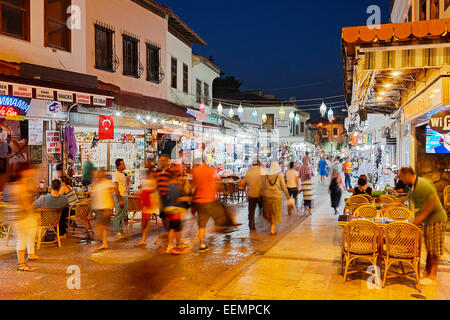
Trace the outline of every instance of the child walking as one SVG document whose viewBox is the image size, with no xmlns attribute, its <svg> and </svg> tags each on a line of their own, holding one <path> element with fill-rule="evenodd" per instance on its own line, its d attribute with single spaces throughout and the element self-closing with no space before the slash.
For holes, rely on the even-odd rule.
<svg viewBox="0 0 450 320">
<path fill-rule="evenodd" d="M 182 225 L 181 221 L 185 213 L 188 206 L 188 202 L 191 201 L 191 197 L 186 196 L 183 187 L 183 181 L 181 178 L 181 172 L 176 167 L 172 167 L 170 171 L 170 177 L 167 196 L 165 200 L 165 213 L 169 219 L 169 227 L 168 244 L 166 253 L 171 254 L 184 254 L 186 246 L 182 241 Z M 176 247 L 173 247 L 174 236 L 176 239 Z"/>
</svg>

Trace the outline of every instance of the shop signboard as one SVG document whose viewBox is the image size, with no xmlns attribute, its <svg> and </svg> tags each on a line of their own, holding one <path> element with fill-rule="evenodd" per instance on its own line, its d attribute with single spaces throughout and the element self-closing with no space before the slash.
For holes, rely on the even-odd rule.
<svg viewBox="0 0 450 320">
<path fill-rule="evenodd" d="M 50 89 L 44 88 L 37 88 L 36 91 L 36 97 L 37 99 L 46 100 L 54 100 L 54 91 Z"/>
<path fill-rule="evenodd" d="M 31 99 L 13 97 L 0 95 L 0 117 L 4 117 L 8 120 L 16 120 L 23 121 L 30 107 Z"/>
<path fill-rule="evenodd" d="M 98 96 L 94 96 L 93 99 L 93 104 L 97 106 L 107 106 L 107 99 L 104 97 Z"/>
<path fill-rule="evenodd" d="M 73 94 L 72 92 L 62 91 L 58 91 L 57 94 L 57 100 L 63 102 L 73 102 Z"/>
<path fill-rule="evenodd" d="M 91 96 L 89 95 L 77 93 L 76 96 L 76 102 L 82 104 L 91 104 Z"/>
<path fill-rule="evenodd" d="M 278 128 L 289 128 L 290 121 L 288 120 L 275 120 L 275 127 Z"/>
<path fill-rule="evenodd" d="M 28 145 L 33 146 L 37 146 L 42 145 L 43 141 L 43 120 L 31 120 L 31 119 L 27 122 L 29 123 L 28 128 L 29 132 L 28 134 L 29 138 Z"/>
<path fill-rule="evenodd" d="M 5 96 L 9 95 L 9 87 L 8 83 L 2 82 L 0 82 L 0 95 L 5 95 Z"/>
<path fill-rule="evenodd" d="M 61 135 L 59 131 L 47 131 L 46 134 L 46 146 L 47 150 L 48 162 L 50 164 L 56 164 L 61 162 L 61 154 L 62 150 L 61 143 Z"/>
<path fill-rule="evenodd" d="M 450 154 L 450 110 L 445 110 L 437 113 L 430 117 L 427 127 L 426 132 L 426 153 L 433 154 Z"/>
<path fill-rule="evenodd" d="M 48 101 L 46 104 L 46 111 L 48 116 L 55 116 L 59 114 L 62 110 L 62 106 L 61 102 L 57 101 Z"/>
<path fill-rule="evenodd" d="M 14 84 L 13 87 L 13 96 L 17 97 L 32 98 L 33 96 L 33 92 L 32 87 L 21 85 Z"/>
</svg>

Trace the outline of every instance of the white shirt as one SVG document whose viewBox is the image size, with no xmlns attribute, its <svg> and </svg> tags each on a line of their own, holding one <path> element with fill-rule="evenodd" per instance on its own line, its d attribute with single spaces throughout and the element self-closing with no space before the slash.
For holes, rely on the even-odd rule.
<svg viewBox="0 0 450 320">
<path fill-rule="evenodd" d="M 126 179 L 124 174 L 119 172 L 120 171 L 116 171 L 113 175 L 112 180 L 113 183 L 118 183 L 119 194 L 122 196 L 126 196 L 127 194 L 127 190 Z"/>
<path fill-rule="evenodd" d="M 287 188 L 296 188 L 299 176 L 298 172 L 294 169 L 291 169 L 286 172 L 286 182 Z"/>
<path fill-rule="evenodd" d="M 95 210 L 110 209 L 114 208 L 114 203 L 112 197 L 113 183 L 109 180 L 106 179 L 94 184 L 92 188 L 92 209 Z"/>
</svg>

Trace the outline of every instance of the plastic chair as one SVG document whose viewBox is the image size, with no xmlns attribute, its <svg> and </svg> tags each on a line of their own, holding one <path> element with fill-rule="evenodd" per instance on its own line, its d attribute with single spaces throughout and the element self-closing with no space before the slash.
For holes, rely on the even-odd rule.
<svg viewBox="0 0 450 320">
<path fill-rule="evenodd" d="M 386 226 L 383 231 L 382 234 L 383 245 L 382 256 L 385 266 L 384 275 L 382 283 L 382 287 L 385 287 L 386 281 L 388 278 L 403 277 L 413 280 L 418 284 L 420 280 L 420 264 L 422 240 L 422 232 L 418 227 L 410 223 L 400 222 L 396 222 Z M 397 262 L 399 262 L 403 273 L 398 273 L 388 276 L 388 272 L 391 266 Z M 407 263 L 413 268 L 412 272 L 405 273 L 403 263 Z M 410 276 L 415 274 L 415 278 Z"/>
<path fill-rule="evenodd" d="M 41 249 L 40 248 L 41 244 L 48 244 L 57 243 L 60 248 L 61 244 L 59 233 L 59 223 L 61 215 L 62 209 L 36 209 L 39 216 L 38 225 L 38 239 L 37 250 Z M 56 240 L 44 242 L 42 240 L 49 230 L 53 230 L 56 234 Z"/>
<path fill-rule="evenodd" d="M 76 204 L 71 207 L 69 212 L 73 210 L 75 211 L 75 215 L 69 215 L 67 218 L 68 221 L 67 238 L 69 238 L 71 234 L 87 234 L 88 238 L 91 239 L 90 232 L 92 232 L 92 228 L 90 224 L 91 218 L 90 200 L 84 200 Z M 85 229 L 85 231 L 78 231 L 75 229 Z M 81 226 L 80 226 L 76 223 L 81 223 Z"/>
<path fill-rule="evenodd" d="M 369 219 L 374 219 L 379 215 L 375 206 L 371 204 L 367 204 L 369 205 L 362 205 L 357 208 L 354 212 L 353 215 L 357 217 Z"/>
<path fill-rule="evenodd" d="M 344 282 L 346 282 L 347 275 L 360 272 L 371 274 L 365 270 L 359 269 L 348 271 L 350 264 L 357 259 L 360 258 L 370 261 L 372 265 L 376 265 L 379 254 L 379 244 L 381 232 L 377 225 L 373 222 L 365 220 L 353 220 L 344 227 L 342 239 L 341 271 L 344 275 Z M 345 263 L 345 273 L 344 270 L 344 261 Z"/>
</svg>

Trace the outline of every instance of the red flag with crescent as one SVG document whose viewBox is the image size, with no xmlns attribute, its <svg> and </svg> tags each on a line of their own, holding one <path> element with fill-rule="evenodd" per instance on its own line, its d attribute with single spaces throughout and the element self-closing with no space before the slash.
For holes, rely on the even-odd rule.
<svg viewBox="0 0 450 320">
<path fill-rule="evenodd" d="M 114 115 L 105 116 L 101 115 L 99 115 L 99 140 L 114 139 Z"/>
</svg>

